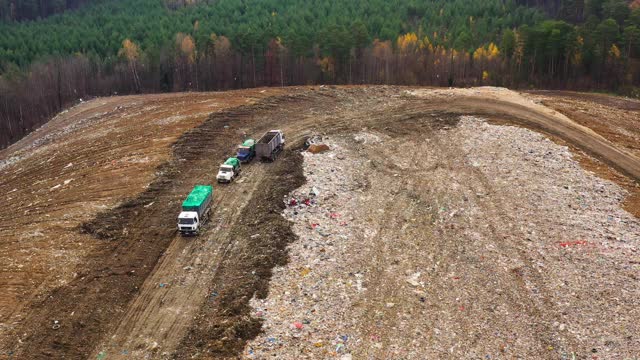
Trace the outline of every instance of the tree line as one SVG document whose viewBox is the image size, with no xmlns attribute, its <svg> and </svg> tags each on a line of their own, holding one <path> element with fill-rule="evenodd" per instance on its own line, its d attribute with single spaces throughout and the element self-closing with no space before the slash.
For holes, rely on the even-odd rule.
<svg viewBox="0 0 640 360">
<path fill-rule="evenodd" d="M 88 6 L 75 12 L 13 27 L 13 35 L 0 32 L 0 137 L 0 146 L 5 147 L 48 120 L 52 115 L 81 98 L 119 94 L 184 91 L 209 91 L 251 87 L 320 84 L 387 84 L 453 86 L 493 85 L 515 87 L 564 88 L 582 90 L 600 89 L 633 92 L 640 82 L 640 10 L 628 8 L 624 16 L 610 19 L 604 10 L 581 23 L 545 18 L 540 12 L 503 0 L 401 1 L 363 0 L 348 2 L 336 9 L 335 1 L 321 0 L 304 2 L 300 0 L 220 1 L 189 6 L 174 3 L 171 7 L 153 0 L 123 0 Z M 46 37 L 27 38 L 31 31 L 44 31 L 48 29 L 69 30 L 65 38 L 57 39 L 66 45 L 46 43 Z M 147 3 L 150 15 L 140 15 L 150 23 L 132 22 L 125 4 Z M 83 26 L 101 24 L 86 36 L 75 38 L 72 29 L 90 31 Z M 26 38 L 23 51 L 6 45 L 20 37 Z M 615 0 L 609 0 L 601 6 L 609 8 Z M 59 33 L 52 31 L 50 41 Z"/>
<path fill-rule="evenodd" d="M 43 19 L 49 16 L 78 8 L 88 3 L 90 0 L 0 0 L 0 19 L 6 21 L 12 22 L 39 19 Z"/>
</svg>

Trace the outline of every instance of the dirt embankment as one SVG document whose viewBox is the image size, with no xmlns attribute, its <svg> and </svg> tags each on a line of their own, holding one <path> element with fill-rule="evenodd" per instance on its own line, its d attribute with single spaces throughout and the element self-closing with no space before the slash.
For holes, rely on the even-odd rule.
<svg viewBox="0 0 640 360">
<path fill-rule="evenodd" d="M 537 91 L 526 95 L 536 101 L 565 115 L 577 123 L 591 129 L 619 147 L 640 158 L 640 101 L 608 95 L 550 91 Z M 584 167 L 597 173 L 602 176 L 623 186 L 629 193 L 625 202 L 625 209 L 640 218 L 640 182 L 633 180 L 610 168 L 607 164 L 579 154 L 579 159 Z"/>
<path fill-rule="evenodd" d="M 170 145 L 184 132 L 202 123 L 210 113 L 252 102 L 260 98 L 276 94 L 278 90 L 253 90 L 242 93 L 188 94 L 157 95 L 103 98 L 82 104 L 62 113 L 49 123 L 19 142 L 0 152 L 0 192 L 3 206 L 0 210 L 0 240 L 0 288 L 0 343 L 13 324 L 21 321 L 23 307 L 33 300 L 41 301 L 43 296 L 53 288 L 64 285 L 76 277 L 75 267 L 84 257 L 102 244 L 91 237 L 78 233 L 77 228 L 81 223 L 92 220 L 95 215 L 143 192 L 153 179 L 155 169 L 170 157 Z"/>
<path fill-rule="evenodd" d="M 97 213 L 113 207 L 143 191 L 153 178 L 155 168 L 169 157 L 171 143 L 184 132 L 198 125 L 211 113 L 229 106 L 243 104 L 268 95 L 255 91 L 241 96 L 230 96 L 226 94 L 180 94 L 103 98 L 82 104 L 62 113 L 49 123 L 19 142 L 0 152 L 0 192 L 3 206 L 0 210 L 0 240 L 0 354 L 14 352 L 15 330 L 18 324 L 22 323 L 31 303 L 45 301 L 52 289 L 64 286 L 79 276 L 77 267 L 87 255 L 105 244 L 78 230 L 79 225 L 92 219 Z M 51 326 L 49 318 L 41 327 L 47 328 Z"/>
</svg>

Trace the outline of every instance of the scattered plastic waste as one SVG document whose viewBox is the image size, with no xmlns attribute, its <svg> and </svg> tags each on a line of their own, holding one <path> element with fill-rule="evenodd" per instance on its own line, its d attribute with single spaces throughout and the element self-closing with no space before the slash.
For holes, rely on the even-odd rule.
<svg viewBox="0 0 640 360">
<path fill-rule="evenodd" d="M 283 217 L 290 221 L 298 240 L 288 245 L 289 263 L 275 268 L 266 299 L 252 298 L 251 305 L 262 312 L 263 332 L 248 344 L 255 358 L 352 358 L 383 358 L 414 359 L 446 357 L 465 358 L 467 348 L 451 344 L 471 346 L 466 331 L 473 327 L 485 347 L 474 349 L 476 357 L 491 359 L 516 356 L 531 343 L 510 343 L 503 332 L 486 327 L 495 323 L 510 328 L 523 339 L 530 333 L 530 315 L 503 305 L 512 299 L 513 283 L 522 283 L 522 291 L 542 297 L 537 276 L 554 296 L 553 301 L 595 309 L 600 303 L 588 300 L 584 289 L 576 290 L 576 282 L 602 283 L 609 293 L 620 295 L 621 278 L 628 285 L 629 259 L 637 258 L 638 223 L 624 213 L 619 204 L 625 192 L 581 169 L 567 150 L 526 129 L 505 126 L 490 132 L 477 119 L 462 120 L 468 127 L 455 139 L 461 163 L 448 164 L 438 152 L 450 146 L 451 139 L 444 135 L 421 150 L 419 141 L 402 146 L 403 138 L 376 137 L 385 143 L 376 145 L 374 136 L 361 136 L 362 142 L 349 144 L 339 137 L 323 140 L 331 149 L 320 154 L 302 153 L 306 184 L 283 198 Z M 539 315 L 543 320 L 558 319 L 553 332 L 561 337 L 584 329 L 573 323 L 581 315 L 568 310 L 563 314 L 552 312 Z M 605 283 L 602 272 L 585 275 L 584 269 L 601 262 L 621 270 L 607 274 L 618 287 Z M 381 146 L 394 147 L 394 152 L 417 154 L 414 160 L 399 156 L 390 160 Z M 381 175 L 382 180 L 371 174 L 382 171 L 386 160 L 399 166 Z M 448 166 L 468 166 L 469 173 L 455 175 Z M 469 174 L 483 175 L 472 180 L 472 186 L 463 182 Z M 547 275 L 552 272 L 563 276 L 549 283 Z M 489 323 L 481 320 L 489 310 L 493 314 Z M 424 338 L 439 346 L 436 351 L 424 342 Z M 516 255 L 529 254 L 525 265 Z M 627 328 L 630 324 L 628 315 L 621 315 Z M 501 351 L 488 354 L 478 349 Z M 488 265 L 491 275 L 482 271 Z M 615 257 L 626 251 L 627 257 Z M 630 335 L 633 330 L 619 330 Z M 373 261 L 379 268 L 369 266 Z"/>
<path fill-rule="evenodd" d="M 582 240 L 578 240 L 580 241 L 573 241 L 561 242 L 558 244 L 562 247 L 570 247 L 578 245 L 587 245 L 588 243 L 589 242 Z"/>
</svg>

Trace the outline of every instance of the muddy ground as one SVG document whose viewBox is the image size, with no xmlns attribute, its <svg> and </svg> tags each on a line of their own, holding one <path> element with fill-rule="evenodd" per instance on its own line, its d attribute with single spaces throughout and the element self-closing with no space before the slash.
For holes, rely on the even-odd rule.
<svg viewBox="0 0 640 360">
<path fill-rule="evenodd" d="M 317 326 L 317 335 L 265 351 L 279 358 L 322 357 L 386 358 L 461 357 L 615 358 L 640 354 L 637 323 L 639 263 L 637 218 L 622 209 L 638 209 L 637 181 L 640 168 L 637 151 L 639 109 L 635 102 L 599 95 L 519 94 L 501 89 L 433 90 L 386 87 L 323 88 L 316 87 L 98 99 L 69 110 L 29 137 L 0 153 L 0 193 L 6 206 L 0 208 L 0 288 L 0 358 L 181 358 L 260 357 L 261 342 L 272 330 L 295 334 L 290 322 L 306 320 L 305 331 Z M 342 317 L 325 319 L 324 330 L 308 313 L 306 319 L 286 318 L 288 304 L 280 304 L 285 286 L 302 289 L 312 266 L 297 280 L 286 273 L 289 266 L 299 275 L 301 255 L 318 256 L 298 249 L 307 241 L 295 219 L 282 217 L 285 196 L 313 180 L 297 148 L 310 133 L 330 136 L 343 159 L 328 158 L 325 163 L 354 176 L 334 179 L 343 189 L 336 197 L 348 196 L 351 230 L 343 239 L 314 239 L 340 245 L 340 254 L 327 258 L 349 262 L 346 268 L 329 268 L 317 281 L 351 280 L 357 292 L 341 302 L 316 296 L 317 310 L 332 304 Z M 238 182 L 215 188 L 212 220 L 199 238 L 178 237 L 173 226 L 180 202 L 194 184 L 214 182 L 216 169 L 245 133 L 255 137 L 271 128 L 282 128 L 287 133 L 288 151 L 275 164 L 249 164 Z M 352 342 L 336 350 L 335 338 L 350 331 Z M 258 301 L 277 303 L 278 310 L 255 312 Z M 380 137 L 380 143 L 360 144 L 356 135 Z M 578 116 L 574 109 L 579 108 L 598 116 Z"/>
</svg>

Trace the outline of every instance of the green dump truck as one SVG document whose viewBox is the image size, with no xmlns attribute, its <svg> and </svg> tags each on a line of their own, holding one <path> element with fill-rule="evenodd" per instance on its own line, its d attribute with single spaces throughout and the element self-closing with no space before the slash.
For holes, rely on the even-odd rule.
<svg viewBox="0 0 640 360">
<path fill-rule="evenodd" d="M 243 142 L 243 144 L 238 146 L 237 151 L 236 158 L 242 163 L 248 163 L 254 158 L 256 153 L 255 150 L 255 140 L 252 139 L 248 139 Z"/>
<path fill-rule="evenodd" d="M 216 178 L 217 178 L 218 183 L 228 183 L 234 180 L 238 176 L 239 176 L 241 171 L 241 167 L 240 160 L 234 157 L 230 157 L 220 166 L 219 171 Z"/>
<path fill-rule="evenodd" d="M 213 187 L 209 185 L 196 185 L 194 188 L 182 204 L 182 210 L 179 215 L 178 220 L 178 230 L 184 235 L 198 234 L 200 228 L 206 221 L 210 211 L 213 193 Z"/>
</svg>

